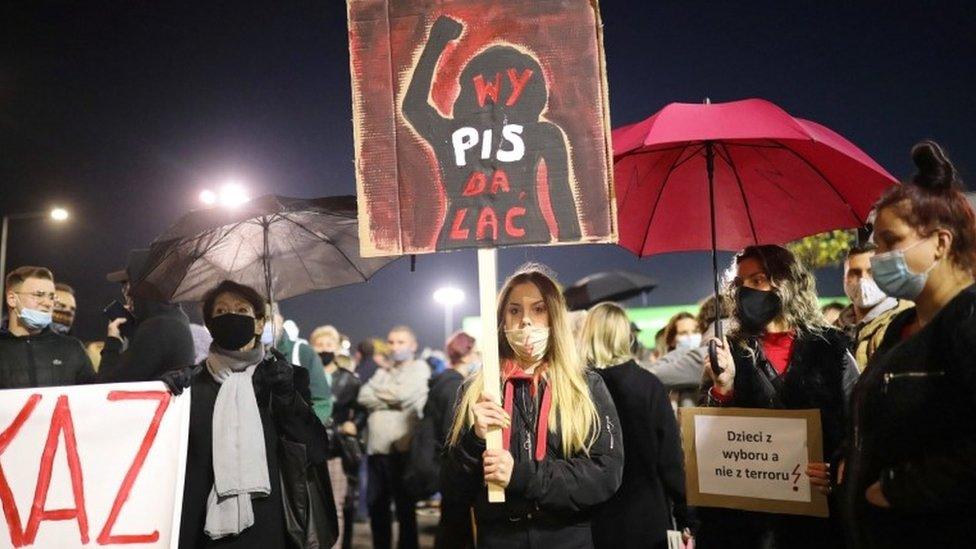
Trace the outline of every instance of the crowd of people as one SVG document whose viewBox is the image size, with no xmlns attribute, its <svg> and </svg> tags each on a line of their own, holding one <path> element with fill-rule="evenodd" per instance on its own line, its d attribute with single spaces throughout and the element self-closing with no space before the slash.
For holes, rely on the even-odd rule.
<svg viewBox="0 0 976 549">
<path fill-rule="evenodd" d="M 353 344 L 333 325 L 315 327 L 304 340 L 297 325 L 269 306 L 255 289 L 228 280 L 216 284 L 201 303 L 202 324 L 193 324 L 181 307 L 132 297 L 130 287 L 146 267 L 146 251 L 133 251 L 124 269 L 108 276 L 123 292 L 102 341 L 84 345 L 70 334 L 76 307 L 73 291 L 44 267 L 19 267 L 5 281 L 6 321 L 0 334 L 0 389 L 161 379 L 175 395 L 192 386 L 189 440 L 179 542 L 181 548 L 351 546 L 353 529 L 367 516 L 375 548 L 392 548 L 395 519 L 399 549 L 418 547 L 417 502 L 434 500 L 441 511 L 435 546 L 443 548 L 545 547 L 574 548 L 668 547 L 669 533 L 700 548 L 876 548 L 968 545 L 976 532 L 968 519 L 976 478 L 976 363 L 971 349 L 976 345 L 976 221 L 954 167 L 936 143 L 923 141 L 912 152 L 918 171 L 912 180 L 889 190 L 876 204 L 872 238 L 853 245 L 844 263 L 844 287 L 850 306 L 821 308 L 813 274 L 787 249 L 777 245 L 752 245 L 735 255 L 723 296 L 702 301 L 698 314 L 679 313 L 660 331 L 654 350 L 642 349 L 624 308 L 614 303 L 597 303 L 574 323 L 555 277 L 543 266 L 529 263 L 508 277 L 498 296 L 498 342 L 481 342 L 461 331 L 451 336 L 440 351 L 423 354 L 412 327 L 395 324 L 385 336 Z M 829 518 L 687 506 L 682 446 L 673 408 L 681 406 L 820 410 L 824 462 L 807 464 L 805 482 L 828 497 Z M 502 382 L 496 387 L 486 386 L 478 345 L 498 345 Z M 505 503 L 490 503 L 486 483 L 505 490 Z M 291 507 L 301 497 L 308 514 L 298 527 Z M 486 438 L 500 429 L 503 448 L 488 448 Z M 714 341 L 716 365 L 707 349 Z"/>
</svg>

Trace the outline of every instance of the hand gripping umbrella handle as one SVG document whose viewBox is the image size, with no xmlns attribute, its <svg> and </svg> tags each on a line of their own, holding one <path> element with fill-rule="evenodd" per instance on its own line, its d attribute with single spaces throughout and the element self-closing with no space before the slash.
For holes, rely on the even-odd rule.
<svg viewBox="0 0 976 549">
<path fill-rule="evenodd" d="M 708 350 L 710 361 L 710 365 L 713 372 L 716 376 L 720 375 L 724 371 L 719 365 L 718 359 L 717 346 L 718 342 L 715 340 L 710 340 L 708 346 Z"/>
</svg>

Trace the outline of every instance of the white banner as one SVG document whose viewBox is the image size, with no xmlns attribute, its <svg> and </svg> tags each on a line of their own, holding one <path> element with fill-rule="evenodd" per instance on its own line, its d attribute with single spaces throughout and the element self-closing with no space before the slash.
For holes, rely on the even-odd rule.
<svg viewBox="0 0 976 549">
<path fill-rule="evenodd" d="M 0 500 L 5 520 L 0 521 L 0 547 L 75 548 L 122 544 L 134 548 L 177 548 L 189 422 L 190 398 L 188 390 L 178 397 L 172 397 L 161 382 L 149 382 L 8 390 L 0 391 Z"/>
</svg>

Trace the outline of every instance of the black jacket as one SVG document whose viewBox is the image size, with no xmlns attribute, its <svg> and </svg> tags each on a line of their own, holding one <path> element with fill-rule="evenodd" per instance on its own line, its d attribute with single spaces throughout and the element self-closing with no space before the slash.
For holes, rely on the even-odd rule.
<svg viewBox="0 0 976 549">
<path fill-rule="evenodd" d="M 362 383 L 356 374 L 339 366 L 331 376 L 331 389 L 333 400 L 332 417 L 334 424 L 338 426 L 347 421 L 352 421 L 360 432 L 365 430 L 367 414 L 365 409 L 358 404 L 357 399 Z"/>
<path fill-rule="evenodd" d="M 621 549 L 634 548 L 667 547 L 666 531 L 671 528 L 671 503 L 675 506 L 680 529 L 685 526 L 685 495 L 683 457 L 678 427 L 665 387 L 656 377 L 632 361 L 597 371 L 605 382 L 615 404 L 620 420 L 620 429 L 627 443 L 622 485 L 610 501 L 600 507 L 593 520 L 593 539 L 596 547 Z"/>
<path fill-rule="evenodd" d="M 726 406 L 748 408 L 819 409 L 821 416 L 824 459 L 831 464 L 831 471 L 838 471 L 848 418 L 848 398 L 857 376 L 856 365 L 848 351 L 848 339 L 841 331 L 829 327 L 820 335 L 801 333 L 795 341 L 791 360 L 785 373 L 772 382 L 781 386 L 772 392 L 764 377 L 773 368 L 764 357 L 760 338 L 753 337 L 730 341 L 736 371 L 732 399 Z M 806 547 L 841 547 L 843 536 L 840 521 L 831 498 L 831 518 L 825 519 L 789 515 L 767 514 L 703 508 L 700 513 L 701 525 L 696 546 L 706 549 L 725 546 L 728 539 L 759 539 L 771 532 L 777 548 Z M 710 380 L 703 383 L 700 401 L 708 405 L 716 404 L 707 396 L 712 384 Z"/>
<path fill-rule="evenodd" d="M 253 381 L 264 433 L 265 447 L 252 450 L 266 452 L 272 491 L 269 496 L 252 500 L 255 523 L 237 536 L 214 541 L 204 533 L 207 499 L 214 482 L 212 453 L 212 425 L 214 404 L 220 387 L 202 363 L 192 379 L 190 421 L 179 545 L 181 549 L 195 549 L 208 547 L 276 549 L 288 547 L 288 523 L 283 502 L 280 459 L 282 455 L 291 456 L 304 454 L 305 465 L 313 468 L 326 462 L 327 446 L 324 428 L 314 415 L 306 402 L 296 392 L 289 400 L 272 396 L 266 376 L 267 369 L 263 363 L 255 370 Z M 280 451 L 279 436 L 288 442 L 304 446 L 304 451 Z M 326 505 L 330 502 L 333 522 L 335 510 L 331 495 Z M 328 473 L 320 466 L 316 471 L 328 477 Z M 265 362 L 275 359 L 270 355 Z"/>
<path fill-rule="evenodd" d="M 112 337 L 107 338 L 102 353 L 98 379 L 103 382 L 127 382 L 156 380 L 167 371 L 192 365 L 195 357 L 193 341 L 187 316 L 178 306 L 141 300 L 137 300 L 134 314 L 138 320 L 138 324 L 129 342 L 126 350 L 122 352 L 122 341 Z"/>
<path fill-rule="evenodd" d="M 917 318 L 915 309 L 904 311 L 893 319 L 883 340 L 855 388 L 852 404 L 853 415 L 844 489 L 845 514 L 854 547 L 962 547 L 976 544 L 976 433 L 976 287 L 971 285 L 947 304 L 921 331 L 902 341 L 903 329 Z M 878 480 L 891 507 L 888 511 L 868 504 L 864 497 L 865 489 Z"/>
<path fill-rule="evenodd" d="M 26 388 L 83 384 L 95 382 L 95 375 L 90 359 L 79 341 L 72 337 L 58 334 L 46 328 L 37 335 L 18 337 L 5 330 L 0 331 L 0 389 Z"/>
<path fill-rule="evenodd" d="M 459 390 L 465 378 L 454 369 L 448 369 L 429 380 L 429 390 L 423 413 L 423 417 L 412 440 L 408 465 L 404 481 L 407 488 L 419 500 L 440 491 L 440 464 L 444 446 L 454 418 L 454 407 Z"/>
<path fill-rule="evenodd" d="M 476 517 L 479 549 L 537 547 L 568 549 L 593 547 L 590 520 L 594 508 L 610 499 L 619 487 L 623 473 L 624 451 L 616 409 L 602 378 L 594 372 L 587 372 L 586 381 L 599 418 L 598 435 L 588 454 L 563 455 L 558 426 L 554 434 L 550 425 L 545 458 L 539 463 L 534 460 L 535 421 L 540 407 L 529 391 L 529 382 L 520 382 L 514 392 L 510 448 L 515 463 L 504 504 L 489 504 L 484 486 L 482 456 L 486 444 L 468 427 L 458 444 L 448 448 L 442 472 L 443 484 L 458 488 L 459 504 L 473 505 Z M 525 410 L 529 417 L 515 410 Z"/>
</svg>

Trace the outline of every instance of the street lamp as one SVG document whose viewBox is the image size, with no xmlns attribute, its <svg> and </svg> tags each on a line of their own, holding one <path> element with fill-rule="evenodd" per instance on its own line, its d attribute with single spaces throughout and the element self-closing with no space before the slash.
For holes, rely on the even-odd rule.
<svg viewBox="0 0 976 549">
<path fill-rule="evenodd" d="M 443 287 L 436 290 L 433 294 L 434 301 L 444 306 L 445 315 L 444 336 L 445 343 L 451 334 L 453 321 L 452 316 L 454 306 L 460 304 L 464 299 L 464 292 L 458 288 L 452 287 Z"/>
<path fill-rule="evenodd" d="M 209 189 L 206 189 L 200 192 L 199 198 L 202 203 L 208 206 L 212 206 L 216 204 L 218 197 L 216 193 Z"/>
<path fill-rule="evenodd" d="M 14 220 L 35 219 L 49 217 L 56 222 L 65 222 L 69 217 L 69 213 L 66 209 L 59 207 L 55 207 L 48 211 L 38 211 L 26 213 L 10 214 L 6 214 L 2 216 L 2 227 L 0 227 L 0 295 L 5 295 L 6 259 L 8 234 L 9 232 L 9 221 Z"/>
<path fill-rule="evenodd" d="M 216 206 L 218 205 L 227 208 L 235 208 L 249 201 L 250 198 L 244 186 L 239 183 L 235 180 L 229 180 L 216 191 L 209 189 L 202 190 L 199 195 L 199 200 L 208 207 Z"/>
</svg>

